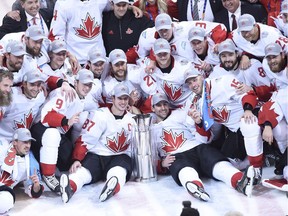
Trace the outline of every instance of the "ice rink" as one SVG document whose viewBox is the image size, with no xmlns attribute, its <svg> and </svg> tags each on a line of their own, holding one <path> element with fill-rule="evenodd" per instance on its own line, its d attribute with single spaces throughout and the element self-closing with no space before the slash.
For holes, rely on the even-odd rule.
<svg viewBox="0 0 288 216">
<path fill-rule="evenodd" d="M 205 189 L 211 197 L 211 201 L 207 202 L 203 202 L 196 199 L 188 194 L 183 187 L 178 186 L 174 181 L 171 176 L 158 176 L 158 182 L 141 183 L 133 181 L 129 181 L 121 190 L 118 194 L 103 203 L 99 202 L 98 198 L 105 182 L 99 182 L 93 185 L 85 186 L 77 193 L 73 196 L 69 203 L 63 204 L 61 198 L 50 191 L 46 189 L 43 195 L 38 199 L 29 198 L 19 187 L 17 190 L 17 198 L 14 209 L 9 212 L 10 216 L 58 215 L 65 216 L 65 214 L 70 216 L 79 215 L 84 216 L 88 215 L 107 216 L 164 216 L 175 216 L 180 215 L 182 208 L 182 201 L 189 200 L 192 202 L 192 207 L 197 208 L 202 216 L 223 216 L 230 211 L 238 211 L 247 216 L 283 216 L 288 215 L 288 199 L 284 192 L 273 189 L 266 188 L 261 185 L 255 187 L 251 199 L 245 196 L 221 182 L 209 179 L 204 179 Z M 264 168 L 263 173 L 264 178 L 274 176 L 273 172 L 273 168 Z"/>
</svg>

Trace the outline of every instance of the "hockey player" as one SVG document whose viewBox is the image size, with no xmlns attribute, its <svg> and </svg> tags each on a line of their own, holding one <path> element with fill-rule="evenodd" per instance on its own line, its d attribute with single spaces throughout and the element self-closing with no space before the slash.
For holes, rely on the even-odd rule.
<svg viewBox="0 0 288 216">
<path fill-rule="evenodd" d="M 273 19 L 276 26 L 283 34 L 286 37 L 288 37 L 288 2 L 286 1 L 282 1 L 281 5 L 281 9 L 280 13 L 276 18 L 272 17 L 271 18 Z"/>
<path fill-rule="evenodd" d="M 221 77 L 227 74 L 233 74 L 241 83 L 237 87 L 237 93 L 241 94 L 254 90 L 260 101 L 268 101 L 272 94 L 267 94 L 266 89 L 270 86 L 271 82 L 267 76 L 262 66 L 261 62 L 255 59 L 251 59 L 251 65 L 248 69 L 242 70 L 240 67 L 240 63 L 241 57 L 235 45 L 231 39 L 227 39 L 218 45 L 218 49 L 220 64 L 214 67 L 213 72 L 209 75 L 209 79 Z"/>
<path fill-rule="evenodd" d="M 60 183 L 62 200 L 65 204 L 70 200 L 73 194 L 81 189 L 84 184 L 96 183 L 106 177 L 106 182 L 100 195 L 99 198 L 101 202 L 105 201 L 120 191 L 124 185 L 129 179 L 132 171 L 131 149 L 132 139 L 131 141 L 132 128 L 135 124 L 132 113 L 126 112 L 129 99 L 129 88 L 120 82 L 113 90 L 113 100 L 111 108 L 100 108 L 99 110 L 91 112 L 83 127 L 81 134 L 77 141 L 73 154 L 73 160 L 75 161 L 71 166 L 69 175 L 65 174 L 61 174 Z"/>
<path fill-rule="evenodd" d="M 280 47 L 287 47 L 287 38 L 284 37 L 279 30 L 273 27 L 258 23 L 256 23 L 254 17 L 249 14 L 244 14 L 239 17 L 238 24 L 238 28 L 233 31 L 230 36 L 236 45 L 243 53 L 241 60 L 241 68 L 245 69 L 249 67 L 250 63 L 249 58 L 256 58 L 261 61 L 265 57 L 265 53 L 264 49 L 267 44 L 276 42 L 282 45 Z"/>
<path fill-rule="evenodd" d="M 30 131 L 25 128 L 19 128 L 14 131 L 11 142 L 9 142 L 3 138 L 0 138 L 1 145 L 0 146 L 0 215 L 6 215 L 9 210 L 14 206 L 16 195 L 13 190 L 16 185 L 24 181 L 25 192 L 31 197 L 36 198 L 40 197 L 44 189 L 41 183 L 40 171 L 38 163 L 30 150 L 31 144 L 31 140 L 34 140 L 31 135 Z"/>
<path fill-rule="evenodd" d="M 221 148 L 221 152 L 227 157 L 231 159 L 238 159 L 243 160 L 246 156 L 246 152 L 247 152 L 249 163 L 254 167 L 255 173 L 254 185 L 260 183 L 261 178 L 263 159 L 263 145 L 260 128 L 258 124 L 257 117 L 253 115 L 252 111 L 255 107 L 257 103 L 256 96 L 253 91 L 243 94 L 237 94 L 237 87 L 241 82 L 232 74 L 227 75 L 213 79 L 208 79 L 204 80 L 203 76 L 196 70 L 189 70 L 191 71 L 185 74 L 185 81 L 189 87 L 189 89 L 196 95 L 188 102 L 192 103 L 190 107 L 197 107 L 201 114 L 203 120 L 202 124 L 208 131 L 209 125 L 213 125 L 213 120 L 217 123 L 225 126 L 227 133 L 225 140 Z M 203 109 L 203 104 L 207 106 L 207 109 Z"/>
<path fill-rule="evenodd" d="M 147 74 L 143 77 L 141 87 L 144 92 L 149 95 L 153 95 L 157 92 L 165 93 L 168 98 L 170 103 L 173 108 L 183 106 L 188 97 L 192 94 L 187 85 L 186 85 L 184 81 L 184 74 L 187 69 L 191 66 L 190 62 L 186 59 L 178 56 L 172 56 L 170 46 L 167 40 L 160 38 L 155 41 L 153 48 L 153 52 L 155 53 L 157 65 L 153 74 Z M 196 65 L 192 65 L 192 67 L 197 67 Z M 151 109 L 151 104 L 149 108 Z"/>
<path fill-rule="evenodd" d="M 140 103 L 142 96 L 142 91 L 140 86 L 141 82 L 141 77 L 146 73 L 142 72 L 142 68 L 137 65 L 127 64 L 127 58 L 123 50 L 117 49 L 112 50 L 109 55 L 110 67 L 110 75 L 106 77 L 103 83 L 103 95 L 106 101 L 106 104 L 111 104 L 113 96 L 112 94 L 115 86 L 120 83 L 124 83 L 129 89 L 130 94 L 131 98 L 129 105 L 132 106 L 136 106 Z"/>
<path fill-rule="evenodd" d="M 43 176 L 43 180 L 52 191 L 59 192 L 59 181 L 55 178 L 56 164 L 60 171 L 64 171 L 68 170 L 71 164 L 71 156 L 73 149 L 73 143 L 70 141 L 67 133 L 73 125 L 79 121 L 79 114 L 84 110 L 84 101 L 85 97 L 91 90 L 93 83 L 93 76 L 92 72 L 86 69 L 81 69 L 78 73 L 74 84 L 77 97 L 72 101 L 65 100 L 65 98 L 61 93 L 61 89 L 59 88 L 52 91 L 47 98 L 41 110 L 41 120 L 30 129 L 37 141 L 32 146 L 32 150 L 37 160 L 40 158 L 40 165 Z"/>
<path fill-rule="evenodd" d="M 11 72 L 0 69 L 0 122 L 3 117 L 6 109 L 11 103 L 12 101 L 12 93 L 13 79 L 13 75 Z"/>
<path fill-rule="evenodd" d="M 26 128 L 30 129 L 35 120 L 36 116 L 37 116 L 41 106 L 45 100 L 45 96 L 42 90 L 44 82 L 45 82 L 46 78 L 42 73 L 36 69 L 32 71 L 27 71 L 23 78 L 22 86 L 18 86 L 12 87 L 12 103 L 6 109 L 2 119 L 0 122 L 0 136 L 10 141 L 12 137 L 14 131 L 18 128 Z"/>
<path fill-rule="evenodd" d="M 212 178 L 223 181 L 223 182 L 250 197 L 252 192 L 254 174 L 253 167 L 249 167 L 244 175 L 232 165 L 220 151 L 206 143 L 210 141 L 212 137 L 210 131 L 206 132 L 203 127 L 197 126 L 201 124 L 201 114 L 194 108 L 190 110 L 192 118 L 188 117 L 185 110 L 181 109 L 170 111 L 168 99 L 163 93 L 156 93 L 152 99 L 152 109 L 156 116 L 155 122 L 151 128 L 155 143 L 162 159 L 161 162 L 161 170 L 163 171 L 168 168 L 174 180 L 179 186 L 181 185 L 193 196 L 203 201 L 209 201 L 210 197 L 204 189 L 203 183 L 199 177 L 200 174 Z"/>
<path fill-rule="evenodd" d="M 92 0 L 88 1 L 70 0 L 65 0 L 61 1 L 57 1 L 55 5 L 53 18 L 51 24 L 49 36 L 50 40 L 58 39 L 60 38 L 65 40 L 67 44 L 67 50 L 75 55 L 78 60 L 80 64 L 85 64 L 87 57 L 83 50 L 84 46 L 86 50 L 90 50 L 93 46 L 97 46 L 100 49 L 105 52 L 105 48 L 104 48 L 101 30 L 102 28 L 102 12 L 110 9 L 111 3 L 109 0 Z M 133 7 L 133 11 L 136 17 L 138 16 L 137 12 L 142 14 L 141 10 L 129 5 L 129 8 Z"/>
<path fill-rule="evenodd" d="M 193 57 L 192 62 L 193 62 L 198 65 L 199 65 L 200 70 L 201 69 L 205 72 L 205 76 L 208 77 L 210 73 L 213 69 L 213 67 L 219 63 L 219 59 L 217 54 L 214 50 L 215 46 L 215 44 L 210 38 L 206 36 L 205 31 L 206 30 L 200 27 L 194 27 L 189 30 L 188 37 L 188 39 L 193 50 Z"/>
<path fill-rule="evenodd" d="M 274 179 L 264 179 L 261 183 L 265 186 L 275 188 L 284 191 L 288 192 L 288 175 L 287 154 L 287 150 L 288 136 L 287 132 L 288 126 L 288 103 L 287 96 L 288 86 L 279 90 L 273 93 L 272 98 L 261 107 L 258 118 L 259 118 L 259 125 L 263 127 L 262 138 L 271 145 L 272 145 L 275 139 L 277 142 L 278 147 L 282 155 L 279 162 L 275 164 L 276 168 L 274 172 L 279 177 Z"/>
<path fill-rule="evenodd" d="M 288 85 L 288 81 L 287 60 L 287 55 L 285 52 L 278 43 L 270 43 L 265 46 L 265 57 L 262 62 L 263 68 L 266 73 L 268 78 L 269 78 L 273 88 L 271 88 L 271 91 L 279 89 L 287 86 Z"/>
</svg>

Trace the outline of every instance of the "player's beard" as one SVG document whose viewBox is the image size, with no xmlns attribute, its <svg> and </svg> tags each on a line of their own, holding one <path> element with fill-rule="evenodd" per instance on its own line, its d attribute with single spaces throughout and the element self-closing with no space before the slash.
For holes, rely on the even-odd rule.
<svg viewBox="0 0 288 216">
<path fill-rule="evenodd" d="M 26 52 L 34 57 L 38 57 L 40 55 L 41 49 L 40 49 L 37 51 L 35 51 L 32 47 L 32 49 L 27 46 L 26 47 Z"/>
<path fill-rule="evenodd" d="M 12 94 L 10 91 L 8 94 L 4 94 L 0 89 L 0 106 L 9 106 L 11 104 L 12 100 Z"/>
<path fill-rule="evenodd" d="M 234 70 L 234 69 L 238 68 L 240 61 L 240 57 L 237 57 L 234 63 L 230 66 L 225 66 L 225 65 L 221 60 L 221 64 L 223 68 L 227 71 Z M 237 64 L 237 67 L 236 66 Z"/>
</svg>

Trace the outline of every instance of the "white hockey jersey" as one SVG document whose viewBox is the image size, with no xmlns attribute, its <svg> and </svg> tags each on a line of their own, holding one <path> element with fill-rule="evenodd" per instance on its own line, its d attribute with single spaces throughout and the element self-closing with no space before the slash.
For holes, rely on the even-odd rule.
<svg viewBox="0 0 288 216">
<path fill-rule="evenodd" d="M 196 131 L 195 126 L 193 119 L 191 122 L 192 124 L 188 123 L 187 118 L 191 118 L 187 114 L 185 110 L 181 109 L 177 109 L 172 111 L 170 115 L 163 121 L 156 124 L 152 124 L 151 128 L 152 134 L 153 144 L 157 146 L 157 149 L 161 157 L 167 156 L 167 154 L 174 154 L 186 151 L 193 148 L 202 143 L 207 143 L 211 140 L 211 136 L 205 136 L 201 135 Z"/>
<path fill-rule="evenodd" d="M 62 95 L 61 90 L 62 89 L 58 88 L 49 93 L 49 95 L 46 100 L 41 111 L 41 122 L 44 126 L 57 128 L 58 130 L 61 134 L 64 134 L 71 128 L 67 125 L 62 127 L 61 122 L 64 117 L 68 119 L 70 119 L 74 114 L 82 112 L 84 109 L 84 105 L 85 99 L 79 100 L 81 99 L 77 96 L 73 101 L 70 101 L 65 99 L 65 95 Z"/>
<path fill-rule="evenodd" d="M 128 112 L 124 116 L 122 119 L 118 119 L 116 120 L 114 116 L 108 108 L 104 107 L 99 109 L 95 111 L 90 112 L 88 118 L 84 124 L 82 128 L 81 135 L 76 142 L 76 145 L 73 154 L 73 158 L 81 161 L 85 156 L 87 152 L 91 152 L 95 154 L 106 156 L 113 155 L 126 154 L 131 156 L 132 132 L 133 128 L 137 122 L 132 118 L 134 115 Z"/>
<path fill-rule="evenodd" d="M 210 87 L 210 93 L 212 110 L 212 114 L 215 121 L 225 126 L 231 130 L 231 131 L 235 132 L 239 129 L 240 125 L 240 120 L 244 113 L 242 102 L 245 95 L 248 100 L 249 95 L 245 94 L 240 95 L 236 93 L 236 87 L 240 82 L 233 74 L 213 79 L 205 79 Z M 256 106 L 256 96 L 251 97 L 251 99 Z"/>
<path fill-rule="evenodd" d="M 29 99 L 24 95 L 21 87 L 12 87 L 12 92 L 13 102 L 7 107 L 2 119 L 0 122 L 0 136 L 11 142 L 15 129 L 20 128 L 26 128 L 30 129 L 33 123 L 37 120 L 35 119 L 41 107 L 45 100 L 44 92 L 39 93 L 36 98 Z"/>
<path fill-rule="evenodd" d="M 105 51 L 102 36 L 102 13 L 104 9 L 110 6 L 110 0 L 91 0 L 87 1 L 71 0 L 61 0 L 56 2 L 54 10 L 54 15 L 51 24 L 49 37 L 52 41 L 56 38 L 60 38 L 65 40 L 67 44 L 67 50 L 76 56 L 80 64 L 85 64 L 87 59 L 87 52 L 84 50 L 89 50 L 95 45 L 105 53 Z"/>
<path fill-rule="evenodd" d="M 278 43 L 283 47 L 283 46 L 287 47 L 287 38 L 283 37 L 283 36 L 280 31 L 276 28 L 269 26 L 263 24 L 257 23 L 260 29 L 260 37 L 258 41 L 255 44 L 250 42 L 243 38 L 240 31 L 239 33 L 237 28 L 231 32 L 232 39 L 238 48 L 257 57 L 264 57 L 265 55 L 265 48 L 268 44 L 277 42 Z"/>
<path fill-rule="evenodd" d="M 270 17 L 274 20 L 274 22 L 277 28 L 278 29 L 282 32 L 285 37 L 288 37 L 288 23 L 284 23 L 282 18 L 282 14 L 278 15 L 275 19 L 274 17 Z"/>
<path fill-rule="evenodd" d="M 185 83 L 184 75 L 186 70 L 190 67 L 194 67 L 198 70 L 197 66 L 188 62 L 188 60 L 178 56 L 173 56 L 174 60 L 174 64 L 172 69 L 170 73 L 163 73 L 160 69 L 156 67 L 154 73 L 150 75 L 146 74 L 142 79 L 141 84 L 141 88 L 145 93 L 149 95 L 153 95 L 158 92 L 166 94 L 172 106 L 177 106 L 175 107 L 183 106 L 185 102 L 192 92 L 190 91 L 188 87 Z"/>
</svg>

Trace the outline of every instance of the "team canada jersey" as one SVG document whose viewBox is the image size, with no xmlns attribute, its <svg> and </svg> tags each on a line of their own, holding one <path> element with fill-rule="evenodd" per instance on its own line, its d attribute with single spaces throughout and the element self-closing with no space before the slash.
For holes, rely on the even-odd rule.
<svg viewBox="0 0 288 216">
<path fill-rule="evenodd" d="M 211 138 L 210 134 L 206 133 L 202 135 L 196 132 L 195 125 L 192 119 L 191 124 L 186 121 L 188 117 L 186 111 L 182 109 L 177 109 L 172 111 L 170 115 L 164 120 L 156 124 L 152 124 L 151 128 L 154 145 L 157 146 L 158 151 L 161 157 L 167 156 L 169 154 L 174 154 L 186 151 L 193 148 L 202 143 L 208 143 Z"/>
<path fill-rule="evenodd" d="M 177 106 L 175 107 L 183 106 L 188 97 L 192 94 L 185 82 L 184 74 L 189 67 L 194 67 L 198 70 L 196 65 L 192 64 L 186 59 L 182 58 L 178 56 L 171 56 L 174 60 L 173 67 L 170 73 L 164 73 L 156 66 L 154 73 L 150 75 L 146 74 L 142 79 L 141 84 L 141 88 L 145 93 L 149 95 L 153 95 L 158 92 L 166 94 L 172 106 Z"/>
<path fill-rule="evenodd" d="M 226 75 L 233 74 L 240 82 L 244 83 L 249 86 L 259 86 L 264 85 L 268 86 L 270 85 L 270 81 L 265 72 L 262 66 L 261 62 L 255 59 L 251 59 L 251 65 L 248 69 L 244 70 L 241 70 L 239 66 L 236 70 L 232 70 L 228 71 L 223 68 L 220 64 L 214 67 L 213 71 L 209 76 L 210 79 L 212 79 L 220 77 L 224 75 Z"/>
<path fill-rule="evenodd" d="M 236 132 L 240 126 L 240 120 L 244 113 L 243 106 L 242 104 L 249 103 L 254 108 L 257 102 L 255 95 L 245 94 L 240 95 L 236 93 L 236 89 L 237 85 L 241 82 L 233 75 L 227 75 L 225 76 L 212 79 L 207 78 L 206 81 L 210 87 L 211 107 L 213 117 L 215 121 L 229 128 L 232 132 Z"/>
<path fill-rule="evenodd" d="M 115 77 L 111 76 L 107 76 L 104 81 L 103 84 L 103 95 L 106 100 L 106 103 L 112 103 L 112 98 L 113 90 L 116 85 L 120 83 L 124 83 L 128 88 L 130 93 L 134 90 L 135 92 L 135 89 L 138 93 L 140 98 L 141 97 L 142 93 L 140 85 L 141 83 L 141 78 L 144 71 L 144 69 L 137 65 L 131 64 L 127 64 L 127 76 L 125 80 L 123 81 L 118 81 Z"/>
<path fill-rule="evenodd" d="M 67 125 L 62 127 L 61 123 L 63 118 L 65 117 L 69 120 L 74 114 L 82 112 L 84 108 L 84 103 L 85 99 L 80 100 L 78 96 L 72 101 L 68 100 L 65 99 L 65 95 L 62 95 L 61 89 L 57 88 L 49 93 L 49 95 L 46 100 L 41 111 L 41 122 L 44 126 L 49 127 L 57 128 L 58 130 L 61 134 L 64 134 L 71 128 Z"/>
<path fill-rule="evenodd" d="M 186 21 L 178 23 L 173 22 L 173 38 L 169 42 L 171 49 L 171 54 L 180 56 L 188 58 L 188 59 L 193 58 L 193 51 L 188 40 L 188 33 L 191 28 L 196 26 L 200 26 L 206 30 L 206 35 L 208 36 L 216 43 L 222 42 L 226 37 L 226 27 L 222 24 L 205 21 Z M 154 27 L 152 28 L 148 28 L 142 32 L 139 38 L 137 49 L 137 52 L 140 59 L 142 59 L 149 55 L 150 51 L 155 43 L 156 39 L 161 38 Z"/>
<path fill-rule="evenodd" d="M 26 128 L 30 129 L 35 120 L 41 106 L 45 102 L 45 97 L 43 91 L 39 92 L 36 98 L 29 99 L 24 95 L 21 87 L 12 87 L 12 92 L 13 102 L 7 107 L 3 117 L 0 123 L 0 136 L 10 141 L 12 139 L 14 131 L 19 128 Z"/>
<path fill-rule="evenodd" d="M 270 83 L 274 85 L 277 88 L 275 89 L 280 89 L 286 87 L 288 84 L 288 68 L 287 66 L 281 71 L 277 73 L 272 72 L 270 69 L 266 58 L 264 58 L 262 63 L 264 71 L 266 72 L 268 78 L 270 79 Z"/>
<path fill-rule="evenodd" d="M 56 2 L 54 10 L 54 15 L 51 24 L 49 36 L 49 39 L 54 40 L 60 38 L 65 40 L 67 44 L 67 50 L 76 56 L 80 64 L 85 64 L 87 59 L 87 52 L 83 51 L 84 46 L 85 50 L 89 50 L 95 45 L 105 53 L 104 45 L 102 38 L 102 13 L 106 7 L 108 7 L 110 3 L 108 0 L 91 0 L 87 1 L 71 0 L 62 0 Z"/>
<path fill-rule="evenodd" d="M 270 100 L 263 105 L 260 110 L 258 116 L 259 121 L 257 122 L 261 125 L 265 123 L 267 121 L 271 123 L 273 128 L 278 125 L 278 123 L 285 118 L 286 124 L 288 124 L 288 101 L 287 97 L 288 89 L 287 85 L 286 87 L 274 92 Z"/>
<path fill-rule="evenodd" d="M 102 96 L 102 82 L 98 79 L 94 79 L 93 83 L 94 83 L 91 90 L 85 98 L 85 105 L 84 110 L 87 111 L 91 110 L 96 109 L 99 107 L 99 104 L 104 104 L 104 102 Z"/>
<path fill-rule="evenodd" d="M 288 25 L 287 21 L 285 24 L 283 21 L 282 14 L 278 15 L 275 19 L 274 17 L 270 17 L 274 20 L 274 22 L 277 28 L 278 29 L 282 32 L 285 37 L 288 37 Z"/>
<path fill-rule="evenodd" d="M 134 115 L 128 112 L 124 115 L 122 119 L 115 119 L 109 108 L 105 107 L 99 109 L 95 111 L 90 112 L 88 117 L 82 128 L 81 135 L 77 140 L 73 154 L 73 158 L 81 161 L 85 156 L 87 152 L 91 152 L 95 154 L 104 156 L 124 154 L 131 156 L 132 132 L 133 128 L 136 124 L 133 118 Z"/>
<path fill-rule="evenodd" d="M 268 44 L 277 42 L 278 43 L 279 43 L 282 48 L 286 47 L 287 50 L 287 45 L 288 39 L 284 37 L 278 29 L 273 27 L 258 23 L 256 24 L 259 26 L 260 32 L 260 37 L 258 41 L 255 44 L 250 42 L 243 38 L 240 31 L 239 33 L 237 28 L 231 32 L 231 38 L 239 49 L 246 52 L 251 54 L 254 56 L 263 58 L 265 55 L 265 48 Z"/>
</svg>

